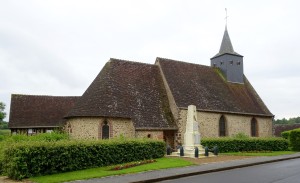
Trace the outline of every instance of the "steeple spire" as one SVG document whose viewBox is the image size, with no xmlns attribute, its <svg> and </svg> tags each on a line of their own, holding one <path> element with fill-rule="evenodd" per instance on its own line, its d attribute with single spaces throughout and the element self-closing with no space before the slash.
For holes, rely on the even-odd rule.
<svg viewBox="0 0 300 183">
<path fill-rule="evenodd" d="M 227 27 L 227 21 L 228 17 L 227 12 L 227 8 L 225 8 L 226 15 L 225 18 L 225 29 L 222 41 L 220 48 L 219 53 L 214 56 L 213 58 L 220 56 L 224 54 L 229 54 L 234 55 L 241 56 L 241 55 L 235 52 L 232 45 L 228 32 Z"/>
<path fill-rule="evenodd" d="M 228 33 L 227 26 L 226 24 L 225 29 L 222 41 L 220 48 L 219 53 L 214 56 L 214 57 L 212 58 L 217 57 L 224 54 L 230 54 L 234 55 L 241 56 L 241 55 L 234 51 L 230 38 Z"/>
<path fill-rule="evenodd" d="M 227 25 L 226 25 L 222 41 L 221 46 L 219 52 L 219 54 L 229 53 L 231 54 L 235 54 L 230 38 L 227 30 Z"/>
<path fill-rule="evenodd" d="M 228 33 L 227 26 L 226 24 L 225 29 L 221 45 L 218 55 L 217 53 L 213 58 L 220 56 L 227 53 L 228 54 L 240 56 L 243 56 L 239 54 L 233 50 L 233 46 L 232 46 L 230 38 Z"/>
</svg>

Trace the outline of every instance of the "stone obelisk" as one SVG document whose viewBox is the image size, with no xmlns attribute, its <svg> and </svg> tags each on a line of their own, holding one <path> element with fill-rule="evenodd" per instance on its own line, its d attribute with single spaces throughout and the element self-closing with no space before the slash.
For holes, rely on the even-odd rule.
<svg viewBox="0 0 300 183">
<path fill-rule="evenodd" d="M 199 130 L 199 126 L 197 118 L 197 115 L 196 106 L 192 105 L 189 105 L 188 108 L 186 126 L 186 128 L 184 136 L 184 143 L 183 145 L 184 149 L 184 153 L 186 157 L 187 156 L 194 157 L 195 153 L 195 147 L 197 147 L 199 151 L 199 155 L 201 151 L 201 153 L 203 153 L 203 149 L 201 145 L 201 139 Z"/>
</svg>

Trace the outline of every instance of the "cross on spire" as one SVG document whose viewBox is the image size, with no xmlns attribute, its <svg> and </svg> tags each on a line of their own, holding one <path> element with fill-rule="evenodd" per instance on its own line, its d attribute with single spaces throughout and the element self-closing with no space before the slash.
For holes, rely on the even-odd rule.
<svg viewBox="0 0 300 183">
<path fill-rule="evenodd" d="M 225 8 L 226 16 L 225 15 L 226 24 L 225 25 L 227 29 L 227 18 L 228 20 L 227 12 L 227 8 Z"/>
</svg>

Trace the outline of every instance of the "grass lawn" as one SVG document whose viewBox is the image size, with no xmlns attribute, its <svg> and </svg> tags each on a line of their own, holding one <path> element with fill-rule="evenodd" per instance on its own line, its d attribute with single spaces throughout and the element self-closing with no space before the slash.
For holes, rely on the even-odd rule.
<svg viewBox="0 0 300 183">
<path fill-rule="evenodd" d="M 111 170 L 109 169 L 113 166 L 107 167 L 102 167 L 76 171 L 50 175 L 43 176 L 30 178 L 29 180 L 39 183 L 53 183 L 69 181 L 76 180 L 80 180 L 87 179 L 96 178 L 114 175 L 128 174 L 152 170 L 165 169 L 169 168 L 182 167 L 187 166 L 194 165 L 192 162 L 177 158 L 163 157 L 165 158 L 155 159 L 158 161 L 156 162 L 142 165 L 134 167 L 121 170 Z"/>
<path fill-rule="evenodd" d="M 274 151 L 272 152 L 236 152 L 222 153 L 220 154 L 226 155 L 230 155 L 245 156 L 271 156 L 286 155 L 297 153 L 294 151 Z"/>
</svg>

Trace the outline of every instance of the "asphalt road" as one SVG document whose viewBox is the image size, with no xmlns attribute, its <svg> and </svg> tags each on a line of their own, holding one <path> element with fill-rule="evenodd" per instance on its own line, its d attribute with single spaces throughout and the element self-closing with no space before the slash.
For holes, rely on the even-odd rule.
<svg viewBox="0 0 300 183">
<path fill-rule="evenodd" d="M 171 180 L 161 182 L 165 183 L 195 183 L 199 182 L 208 183 L 216 183 L 220 182 L 227 183 L 300 183 L 300 159 L 295 159 L 289 160 L 279 162 L 260 165 L 230 170 L 200 175 Z"/>
</svg>

